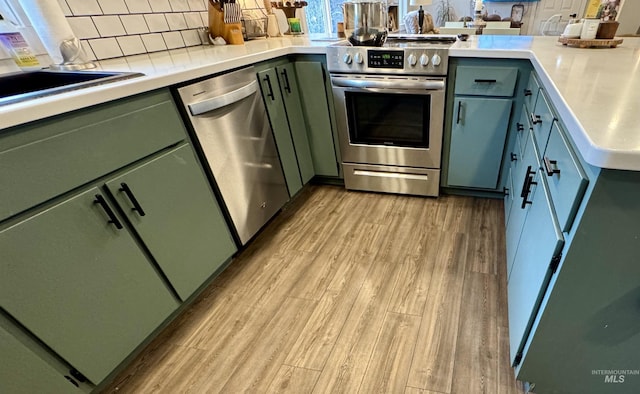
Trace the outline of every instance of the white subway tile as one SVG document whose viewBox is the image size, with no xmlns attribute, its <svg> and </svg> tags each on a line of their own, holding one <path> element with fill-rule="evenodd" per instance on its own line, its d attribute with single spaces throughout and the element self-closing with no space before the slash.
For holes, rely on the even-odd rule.
<svg viewBox="0 0 640 394">
<path fill-rule="evenodd" d="M 183 30 L 187 28 L 187 25 L 184 17 L 182 13 L 166 13 L 165 16 L 167 20 L 170 30 Z"/>
<path fill-rule="evenodd" d="M 138 14 L 134 15 L 125 15 L 119 16 L 126 31 L 128 35 L 135 34 L 150 33 L 146 23 L 144 17 L 141 15 Z"/>
<path fill-rule="evenodd" d="M 111 38 L 106 38 L 89 40 L 89 43 L 97 59 L 103 59 L 124 56 L 115 38 Z"/>
<path fill-rule="evenodd" d="M 170 0 L 170 4 L 173 11 L 177 12 L 190 11 L 189 6 L 187 2 L 187 0 Z"/>
<path fill-rule="evenodd" d="M 200 39 L 200 37 L 197 31 L 198 30 L 185 30 L 180 32 L 182 36 L 184 42 L 186 46 L 192 46 L 201 45 L 202 43 Z"/>
<path fill-rule="evenodd" d="M 144 45 L 140 36 L 138 35 L 133 35 L 131 36 L 117 37 L 117 40 L 125 56 L 146 53 L 146 49 Z"/>
<path fill-rule="evenodd" d="M 87 60 L 97 60 L 95 55 L 92 49 L 87 40 L 81 40 L 81 46 L 85 54 L 86 61 Z"/>
<path fill-rule="evenodd" d="M 185 46 L 184 42 L 180 33 L 181 32 L 164 32 L 166 33 L 162 33 L 162 35 L 166 44 L 168 49 L 181 48 Z"/>
<path fill-rule="evenodd" d="M 166 19 L 164 14 L 145 14 L 143 19 L 145 19 L 150 32 L 161 32 L 170 30 Z"/>
<path fill-rule="evenodd" d="M 101 37 L 97 29 L 92 20 L 92 18 L 87 16 L 88 17 L 67 17 L 66 19 L 71 27 L 76 37 L 82 39 L 97 38 Z"/>
<path fill-rule="evenodd" d="M 203 24 L 203 26 L 209 26 L 209 19 L 208 12 L 200 12 L 201 19 Z"/>
<path fill-rule="evenodd" d="M 150 3 L 152 11 L 156 13 L 159 12 L 171 12 L 172 10 L 168 0 L 151 0 Z"/>
<path fill-rule="evenodd" d="M 59 5 L 62 10 L 64 15 L 67 16 L 72 16 L 73 14 L 66 1 L 64 0 L 58 0 Z"/>
<path fill-rule="evenodd" d="M 207 10 L 208 4 L 208 0 L 187 0 L 188 2 L 189 7 L 191 11 L 203 11 Z"/>
<path fill-rule="evenodd" d="M 151 8 L 148 1 L 146 0 L 125 0 L 125 2 L 129 11 L 129 13 L 149 13 L 151 12 Z"/>
<path fill-rule="evenodd" d="M 188 28 L 197 28 L 201 26 L 204 26 L 202 22 L 202 20 L 198 12 L 192 12 L 188 13 L 184 13 L 185 20 Z"/>
<path fill-rule="evenodd" d="M 143 42 L 147 52 L 154 52 L 168 49 L 167 48 L 165 42 L 161 34 L 158 33 L 154 34 L 149 34 L 141 35 Z"/>
<path fill-rule="evenodd" d="M 128 14 L 129 12 L 125 4 L 124 0 L 98 0 L 100 6 L 104 14 L 117 14 L 119 15 L 124 14 Z"/>
<path fill-rule="evenodd" d="M 72 12 L 74 16 L 87 15 L 102 15 L 102 11 L 97 1 L 98 0 L 67 0 L 67 3 Z"/>
<path fill-rule="evenodd" d="M 96 16 L 92 17 L 95 24 L 99 32 L 102 37 L 106 37 L 126 35 L 127 34 L 123 26 L 119 17 L 115 15 L 111 15 L 107 16 Z"/>
</svg>

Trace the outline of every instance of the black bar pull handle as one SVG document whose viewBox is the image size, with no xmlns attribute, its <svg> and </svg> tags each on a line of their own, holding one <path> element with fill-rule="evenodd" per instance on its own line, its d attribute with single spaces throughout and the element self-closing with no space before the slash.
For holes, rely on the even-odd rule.
<svg viewBox="0 0 640 394">
<path fill-rule="evenodd" d="M 509 188 L 503 187 L 503 193 L 505 196 L 509 196 L 510 190 Z"/>
<path fill-rule="evenodd" d="M 525 198 L 529 191 L 529 181 L 533 180 L 531 176 L 535 174 L 535 171 L 532 171 L 532 166 L 528 166 L 525 176 L 523 187 L 521 193 L 521 197 Z"/>
<path fill-rule="evenodd" d="M 456 124 L 459 124 L 461 119 L 461 111 L 462 101 L 458 101 L 457 115 L 456 120 Z"/>
<path fill-rule="evenodd" d="M 524 125 L 522 123 L 518 123 L 516 124 L 517 126 L 517 131 L 520 132 L 524 131 Z"/>
<path fill-rule="evenodd" d="M 124 192 L 131 202 L 133 206 L 132 210 L 137 211 L 140 216 L 145 216 L 146 214 L 145 212 L 134 195 L 130 188 L 126 183 L 122 182 L 120 185 L 119 191 Z"/>
<path fill-rule="evenodd" d="M 269 89 L 269 93 L 267 93 L 267 97 L 268 96 L 272 99 L 270 100 L 275 100 L 275 98 L 269 74 L 268 76 L 267 74 L 263 80 L 266 81 Z"/>
<path fill-rule="evenodd" d="M 534 125 L 538 123 L 541 123 L 541 119 L 540 115 L 536 115 L 532 113 L 530 115 L 532 124 Z"/>
<path fill-rule="evenodd" d="M 532 91 L 529 89 L 524 89 L 524 96 L 532 96 Z"/>
<path fill-rule="evenodd" d="M 287 71 L 285 68 L 281 73 L 284 79 L 285 85 L 284 89 L 290 94 L 291 94 L 291 90 L 289 81 Z"/>
<path fill-rule="evenodd" d="M 105 212 L 109 218 L 108 223 L 112 224 L 119 230 L 123 228 L 121 223 L 116 216 L 102 195 L 96 193 L 95 197 L 94 204 L 99 204 Z"/>
<path fill-rule="evenodd" d="M 495 79 L 474 79 L 475 83 L 497 83 L 497 80 Z"/>
<path fill-rule="evenodd" d="M 529 194 L 531 190 L 531 186 L 533 185 L 537 185 L 537 182 L 533 182 L 533 176 L 527 176 L 527 180 L 525 183 L 527 186 L 526 194 L 522 197 L 523 199 L 521 206 L 522 209 L 526 209 L 526 205 L 532 204 L 532 202 L 527 199 Z"/>
<path fill-rule="evenodd" d="M 550 177 L 554 175 L 555 174 L 560 174 L 560 170 L 557 166 L 557 161 L 555 160 L 551 160 L 547 157 L 545 156 L 543 160 L 546 174 Z"/>
<path fill-rule="evenodd" d="M 516 161 L 517 161 L 517 155 L 514 153 L 510 153 L 510 160 L 511 162 Z"/>
</svg>

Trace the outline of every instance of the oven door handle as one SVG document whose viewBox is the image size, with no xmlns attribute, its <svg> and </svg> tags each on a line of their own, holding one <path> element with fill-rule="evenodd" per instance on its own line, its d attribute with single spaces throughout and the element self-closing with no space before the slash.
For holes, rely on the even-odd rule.
<svg viewBox="0 0 640 394">
<path fill-rule="evenodd" d="M 419 91 L 426 90 L 444 90 L 445 86 L 445 82 L 442 80 L 429 80 L 425 81 L 405 80 L 383 80 L 361 79 L 357 79 L 338 77 L 332 77 L 331 80 L 334 86 L 351 88 L 372 89 L 402 89 Z"/>
</svg>

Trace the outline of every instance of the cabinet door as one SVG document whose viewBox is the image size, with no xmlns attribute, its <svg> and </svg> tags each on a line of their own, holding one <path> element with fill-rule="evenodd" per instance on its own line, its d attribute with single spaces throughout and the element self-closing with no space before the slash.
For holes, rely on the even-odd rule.
<svg viewBox="0 0 640 394">
<path fill-rule="evenodd" d="M 185 300 L 209 278 L 237 250 L 224 218 L 189 145 L 184 145 L 137 168 L 107 183 L 108 189 L 123 209 L 134 228 L 181 298 Z"/>
<path fill-rule="evenodd" d="M 23 344 L 0 326 L 0 351 L 3 361 L 0 365 L 0 393 L 24 394 L 41 393 L 59 394 L 78 393 L 82 392 L 71 383 L 65 379 L 63 375 L 49 365 Z"/>
<path fill-rule="evenodd" d="M 448 185 L 489 189 L 495 189 L 497 186 L 508 126 L 512 103 L 511 99 L 461 98 L 455 98 L 454 105 L 451 139 L 451 146 L 448 173 Z"/>
<path fill-rule="evenodd" d="M 302 187 L 302 181 L 298 167 L 298 163 L 286 113 L 280 87 L 278 81 L 278 76 L 275 68 L 270 68 L 258 73 L 262 93 L 273 131 L 275 140 L 290 196 L 295 195 Z"/>
<path fill-rule="evenodd" d="M 0 232 L 0 306 L 58 354 L 95 384 L 99 383 L 174 311 L 178 304 L 129 233 L 126 228 L 118 229 L 110 222 L 104 208 L 94 202 L 101 191 L 92 188 Z"/>
<path fill-rule="evenodd" d="M 297 157 L 302 183 L 306 184 L 315 174 L 306 126 L 302 109 L 298 83 L 294 66 L 290 63 L 282 66 L 278 66 L 277 69 L 288 121 Z"/>
<path fill-rule="evenodd" d="M 564 243 L 564 239 L 556 219 L 547 185 L 542 170 L 538 170 L 533 180 L 538 184 L 532 196 L 531 206 L 528 212 L 516 254 L 508 285 L 508 308 L 511 362 L 513 363 L 518 352 L 522 350 L 532 323 L 535 318 L 541 300 L 544 295 L 550 278 L 553 272 L 550 267 L 551 261 L 561 250 Z"/>
<path fill-rule="evenodd" d="M 336 148 L 331 121 L 331 116 L 329 108 L 329 102 L 330 96 L 326 89 L 325 76 L 322 63 L 310 61 L 296 61 L 295 67 L 306 123 L 310 147 L 313 160 L 313 166 L 317 175 L 339 177 L 339 165 L 336 153 Z"/>
</svg>

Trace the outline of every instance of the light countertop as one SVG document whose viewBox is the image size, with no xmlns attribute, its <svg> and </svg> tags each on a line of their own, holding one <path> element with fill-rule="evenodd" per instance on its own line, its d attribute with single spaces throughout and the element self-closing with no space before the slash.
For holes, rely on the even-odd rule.
<svg viewBox="0 0 640 394">
<path fill-rule="evenodd" d="M 530 59 L 547 93 L 563 120 L 578 149 L 586 162 L 598 167 L 640 171 L 640 112 L 637 108 L 640 101 L 640 38 L 625 38 L 623 44 L 614 49 L 583 49 L 561 46 L 554 37 L 506 36 L 471 36 L 469 41 L 456 43 L 450 50 L 450 56 L 460 57 L 511 58 Z M 142 72 L 146 76 L 0 107 L 0 130 L 13 126 L 135 94 L 177 84 L 266 60 L 290 54 L 325 54 L 325 48 L 332 41 L 311 41 L 303 37 L 287 38 L 254 40 L 238 46 L 201 46 L 127 57 L 99 62 L 99 67 L 104 70 Z"/>
</svg>

